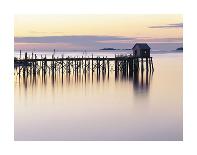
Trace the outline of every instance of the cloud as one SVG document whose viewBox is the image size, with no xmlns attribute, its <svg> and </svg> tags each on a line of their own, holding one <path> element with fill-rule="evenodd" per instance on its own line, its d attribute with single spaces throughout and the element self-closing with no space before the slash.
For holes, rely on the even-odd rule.
<svg viewBox="0 0 197 155">
<path fill-rule="evenodd" d="M 134 41 L 139 42 L 143 42 L 158 43 L 169 43 L 173 42 L 174 43 L 183 42 L 183 38 L 138 38 Z"/>
<path fill-rule="evenodd" d="M 120 40 L 109 40 L 95 41 L 98 43 L 106 43 L 104 44 L 112 43 L 116 43 L 127 44 L 131 42 L 131 40 L 135 40 L 134 39 L 128 40 L 126 39 L 122 40 L 124 39 Z"/>
<path fill-rule="evenodd" d="M 182 38 L 161 38 L 141 37 L 133 37 L 113 36 L 109 36 L 83 35 L 79 35 L 77 36 L 52 36 L 32 37 L 16 37 L 14 38 L 15 44 L 15 49 L 66 49 L 98 49 L 106 47 L 121 48 L 131 48 L 132 45 L 138 42 L 155 43 L 182 43 Z"/>
<path fill-rule="evenodd" d="M 98 36 L 94 35 L 90 36 L 86 35 L 80 35 L 78 36 L 50 36 L 32 37 L 15 37 L 14 39 L 15 43 L 54 43 L 58 43 L 75 44 L 84 45 L 97 44 L 95 43 L 99 44 L 116 43 L 128 44 L 132 42 L 182 42 L 183 39 L 181 38 L 160 38 L 142 37 L 132 37 L 114 36 Z"/>
<path fill-rule="evenodd" d="M 115 36 L 102 36 L 90 35 L 92 36 L 86 35 L 80 35 L 76 36 L 52 36 L 32 37 L 16 37 L 14 38 L 15 44 L 15 49 L 25 49 L 26 46 L 26 49 L 34 49 L 32 48 L 39 49 L 48 49 L 51 47 L 58 49 L 62 49 L 66 47 L 74 49 L 80 49 L 78 48 L 85 49 L 95 49 L 102 48 L 105 46 L 109 46 L 118 47 L 124 45 L 122 46 L 128 46 L 128 44 L 123 45 L 123 44 L 124 43 L 120 41 L 125 41 L 136 39 L 136 38 L 127 37 Z M 107 42 L 108 40 L 109 42 L 107 44 L 103 42 Z M 112 42 L 109 41 L 111 41 L 112 39 Z"/>
<path fill-rule="evenodd" d="M 173 24 L 162 25 L 156 26 L 151 26 L 147 28 L 162 28 L 166 29 L 173 28 L 183 28 L 183 23 L 175 23 Z"/>
<path fill-rule="evenodd" d="M 90 35 L 92 36 L 84 35 L 80 35 L 78 36 L 50 36 L 32 37 L 16 37 L 14 38 L 15 42 L 20 43 L 81 43 L 87 43 L 87 42 L 91 43 L 99 41 L 117 40 L 132 40 L 136 38 L 125 37 L 113 36 L 98 36 Z"/>
<path fill-rule="evenodd" d="M 26 49 L 31 50 L 38 49 L 42 50 L 41 49 L 49 50 L 56 49 L 58 48 L 59 49 L 67 49 L 76 48 L 76 46 L 68 43 L 69 44 L 65 43 L 40 43 L 42 44 L 38 43 L 15 43 L 15 49 L 26 50 Z M 80 48 L 79 46 L 78 48 Z"/>
</svg>

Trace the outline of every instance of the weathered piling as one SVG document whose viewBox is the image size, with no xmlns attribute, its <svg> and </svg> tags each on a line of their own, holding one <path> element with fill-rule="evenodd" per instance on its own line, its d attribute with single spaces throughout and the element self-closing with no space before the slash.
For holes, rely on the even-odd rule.
<svg viewBox="0 0 197 155">
<path fill-rule="evenodd" d="M 86 73 L 86 66 L 87 68 L 86 62 L 86 58 L 85 61 L 85 75 Z"/>
<path fill-rule="evenodd" d="M 150 70 L 148 68 L 148 58 L 146 56 L 146 71 Z"/>
<path fill-rule="evenodd" d="M 94 70 L 93 69 L 93 53 L 92 56 L 92 64 L 91 62 L 92 66 L 92 74 Z"/>
<path fill-rule="evenodd" d="M 21 49 L 20 51 L 20 57 L 19 57 L 21 61 Z"/>
<path fill-rule="evenodd" d="M 141 69 L 142 73 L 144 69 L 143 61 L 143 57 L 141 57 Z"/>
<path fill-rule="evenodd" d="M 27 63 L 28 65 L 27 57 L 27 53 L 25 53 L 25 58 L 23 70 L 23 75 L 24 77 L 27 71 Z"/>
<path fill-rule="evenodd" d="M 61 66 L 61 72 L 63 76 L 64 70 L 64 60 L 63 62 L 64 57 L 62 55 Z"/>
<path fill-rule="evenodd" d="M 150 58 L 151 60 L 152 69 L 154 72 L 154 69 L 152 57 Z"/>
<path fill-rule="evenodd" d="M 113 65 L 116 79 L 121 74 L 125 77 L 129 76 L 128 75 L 132 77 L 134 72 L 140 71 L 138 70 L 140 69 L 142 73 L 146 68 L 146 71 L 154 71 L 153 61 L 152 57 L 136 57 L 131 55 L 127 55 L 123 56 L 115 55 L 116 56 L 112 58 L 104 57 L 94 57 L 93 55 L 90 57 L 68 57 L 64 57 L 63 55 L 59 58 L 54 56 L 54 53 L 51 58 L 44 57 L 41 55 L 42 56 L 38 59 L 37 55 L 32 53 L 32 55 L 28 57 L 26 52 L 23 60 L 20 55 L 20 59 L 14 59 L 14 64 L 20 69 L 16 70 L 20 76 L 21 70 L 24 76 L 27 76 L 33 73 L 33 75 L 40 74 L 40 71 L 44 77 L 48 71 L 50 75 L 50 70 L 52 74 L 52 75 L 68 73 L 69 74 L 73 73 L 77 75 L 82 71 L 86 76 L 87 72 L 89 77 L 91 71 L 93 76 L 94 69 L 96 71 L 97 75 L 100 75 L 100 72 L 105 75 L 107 71 L 107 73 L 109 77 L 110 68 L 110 64 Z M 142 63 L 139 65 L 140 61 Z M 145 62 L 145 67 L 144 65 Z"/>
<path fill-rule="evenodd" d="M 70 58 L 68 56 L 68 72 L 70 75 L 71 70 L 70 72 Z"/>
<path fill-rule="evenodd" d="M 108 70 L 107 68 L 108 74 L 109 77 L 109 72 L 110 68 L 109 59 L 107 59 L 107 66 Z"/>
</svg>

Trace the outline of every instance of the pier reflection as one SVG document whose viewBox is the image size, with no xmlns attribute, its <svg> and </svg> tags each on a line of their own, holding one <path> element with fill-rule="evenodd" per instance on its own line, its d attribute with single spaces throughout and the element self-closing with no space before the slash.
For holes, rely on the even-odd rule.
<svg viewBox="0 0 197 155">
<path fill-rule="evenodd" d="M 149 91 L 152 77 L 153 76 L 153 72 L 147 71 L 149 70 L 142 71 L 138 71 L 140 70 L 128 73 L 123 73 L 125 72 L 119 73 L 120 72 L 115 73 L 115 80 L 118 81 L 129 81 L 133 86 L 134 92 L 139 93 L 145 93 Z"/>
<path fill-rule="evenodd" d="M 92 72 L 81 71 L 79 72 L 74 71 L 67 73 L 62 74 L 61 72 L 57 72 L 53 74 L 49 72 L 45 73 L 35 74 L 21 75 L 17 75 L 17 73 L 15 73 L 15 82 L 27 89 L 30 87 L 44 86 L 51 85 L 53 88 L 59 86 L 79 85 L 84 84 L 82 85 L 99 84 L 99 83 L 106 84 L 114 81 L 114 83 L 128 82 L 128 84 L 130 84 L 133 89 L 135 93 L 146 93 L 150 90 L 151 79 L 153 75 L 153 72 L 146 70 L 143 71 L 139 70 L 132 72 L 128 72 L 120 71 L 116 72 L 112 70 L 108 72 L 104 71 L 100 72 L 96 70 Z"/>
<path fill-rule="evenodd" d="M 146 71 L 144 72 L 139 72 L 135 73 L 134 71 L 133 82 L 133 86 L 136 93 L 145 93 L 149 91 L 150 87 L 151 79 L 153 74 L 150 72 Z"/>
</svg>

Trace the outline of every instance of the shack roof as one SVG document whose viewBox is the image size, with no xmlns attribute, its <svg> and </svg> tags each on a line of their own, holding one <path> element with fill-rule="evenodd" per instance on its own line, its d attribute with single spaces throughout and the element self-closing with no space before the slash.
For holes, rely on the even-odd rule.
<svg viewBox="0 0 197 155">
<path fill-rule="evenodd" d="M 137 46 L 141 49 L 152 49 L 145 43 L 136 43 L 132 49 L 136 48 Z"/>
</svg>

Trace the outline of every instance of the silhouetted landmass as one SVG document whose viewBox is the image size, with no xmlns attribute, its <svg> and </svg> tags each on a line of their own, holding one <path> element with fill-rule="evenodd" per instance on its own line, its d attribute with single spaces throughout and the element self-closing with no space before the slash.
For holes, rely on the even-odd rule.
<svg viewBox="0 0 197 155">
<path fill-rule="evenodd" d="M 180 47 L 175 50 L 183 50 L 183 47 Z"/>
<path fill-rule="evenodd" d="M 123 50 L 133 50 L 131 49 L 120 49 Z"/>
<path fill-rule="evenodd" d="M 102 50 L 117 50 L 113 48 L 101 48 L 103 49 L 99 49 Z"/>
<path fill-rule="evenodd" d="M 121 49 L 109 48 L 103 48 L 99 50 L 132 50 L 130 49 Z"/>
</svg>

